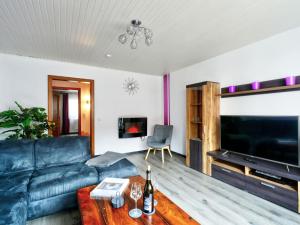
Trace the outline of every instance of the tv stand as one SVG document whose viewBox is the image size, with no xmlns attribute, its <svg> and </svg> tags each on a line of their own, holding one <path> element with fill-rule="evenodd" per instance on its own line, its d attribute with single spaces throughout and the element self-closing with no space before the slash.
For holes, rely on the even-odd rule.
<svg viewBox="0 0 300 225">
<path fill-rule="evenodd" d="M 290 172 L 289 167 L 289 165 L 286 165 L 287 172 Z"/>
<path fill-rule="evenodd" d="M 229 152 L 230 151 L 226 151 L 221 154 L 225 157 L 228 156 Z"/>
<path fill-rule="evenodd" d="M 300 168 L 285 165 L 260 159 L 242 156 L 231 152 L 229 155 L 226 151 L 219 150 L 215 151 L 207 152 L 208 161 L 210 164 L 209 175 L 224 182 L 267 200 L 291 210 L 300 213 Z"/>
<path fill-rule="evenodd" d="M 255 170 L 254 173 L 255 174 L 258 176 L 265 177 L 271 179 L 277 180 L 278 181 L 282 180 L 282 177 L 281 177 L 267 173 L 264 172 L 259 170 Z"/>
<path fill-rule="evenodd" d="M 254 160 L 250 157 L 244 157 L 244 160 L 248 162 L 256 164 L 254 163 L 256 163 L 255 160 Z"/>
</svg>

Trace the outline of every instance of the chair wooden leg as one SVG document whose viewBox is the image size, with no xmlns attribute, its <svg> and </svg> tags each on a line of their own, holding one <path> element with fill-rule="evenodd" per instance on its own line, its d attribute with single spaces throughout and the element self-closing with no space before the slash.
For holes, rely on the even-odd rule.
<svg viewBox="0 0 300 225">
<path fill-rule="evenodd" d="M 146 161 L 152 148 L 148 148 L 147 154 L 146 155 L 145 159 Z"/>
<path fill-rule="evenodd" d="M 167 149 L 171 157 L 172 157 L 171 150 L 170 151 L 170 146 L 167 146 Z"/>
<path fill-rule="evenodd" d="M 162 162 L 164 165 L 164 148 L 161 149 L 162 155 Z"/>
<path fill-rule="evenodd" d="M 154 156 L 156 152 L 156 149 L 154 149 Z"/>
</svg>

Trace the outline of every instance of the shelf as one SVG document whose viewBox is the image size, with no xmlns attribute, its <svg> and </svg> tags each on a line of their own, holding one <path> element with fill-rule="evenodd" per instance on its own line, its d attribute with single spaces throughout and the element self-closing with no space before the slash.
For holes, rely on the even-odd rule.
<svg viewBox="0 0 300 225">
<path fill-rule="evenodd" d="M 190 121 L 192 124 L 202 124 L 202 122 Z"/>
<path fill-rule="evenodd" d="M 199 138 L 190 138 L 190 140 L 197 141 L 203 141 Z"/>
<path fill-rule="evenodd" d="M 237 154 L 228 152 L 225 156 L 224 153 L 226 151 L 219 150 L 215 150 L 217 151 L 211 151 L 206 154 L 216 159 L 232 163 L 240 165 L 265 172 L 268 173 L 285 178 L 297 181 L 300 181 L 300 168 L 290 166 L 288 171 L 286 165 L 256 158 L 247 157 Z M 245 159 L 247 158 L 251 158 L 251 162 Z"/>
<path fill-rule="evenodd" d="M 300 90 L 300 84 L 295 84 L 297 85 L 289 86 L 284 86 L 276 87 L 266 88 L 255 90 L 251 90 L 239 91 L 232 93 L 225 93 L 219 95 L 222 97 L 234 97 L 246 95 L 264 94 L 271 93 L 280 92 L 289 91 L 293 91 Z"/>
<path fill-rule="evenodd" d="M 198 104 L 192 104 L 189 106 L 201 106 L 203 104 L 200 103 L 196 103 Z"/>
<path fill-rule="evenodd" d="M 243 166 L 232 164 L 234 163 L 225 162 L 220 160 L 216 160 L 211 163 L 213 164 L 220 167 L 234 171 L 241 174 L 244 174 L 244 170 Z"/>
<path fill-rule="evenodd" d="M 232 93 L 228 93 L 228 87 L 223 87 L 221 90 L 221 94 L 219 95 L 223 98 L 228 97 L 235 97 L 247 95 L 266 94 L 271 93 L 282 92 L 295 91 L 300 90 L 300 76 L 295 76 L 295 85 L 287 86 L 286 86 L 284 78 L 277 79 L 264 81 L 259 81 L 260 85 L 260 89 L 256 90 L 252 90 L 252 84 L 250 83 L 246 84 L 236 85 L 236 92 Z"/>
<path fill-rule="evenodd" d="M 229 162 L 222 160 L 217 159 L 212 162 L 212 164 L 228 170 L 233 171 L 237 173 L 245 175 L 247 177 L 251 177 L 261 181 L 266 182 L 291 191 L 297 191 L 297 182 L 296 180 L 292 180 L 292 184 L 282 183 L 278 182 L 265 178 L 258 176 L 253 174 L 247 173 L 245 168 L 246 166 Z"/>
</svg>

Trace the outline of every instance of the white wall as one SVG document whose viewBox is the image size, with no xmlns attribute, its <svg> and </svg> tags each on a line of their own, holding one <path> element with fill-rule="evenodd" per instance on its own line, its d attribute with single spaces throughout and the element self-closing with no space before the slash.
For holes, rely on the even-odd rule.
<svg viewBox="0 0 300 225">
<path fill-rule="evenodd" d="M 175 72 L 171 73 L 171 122 L 174 126 L 174 134 L 172 142 L 172 150 L 185 155 L 185 118 L 186 114 L 185 99 L 185 85 L 208 80 L 220 82 L 222 87 L 233 84 L 235 85 L 249 83 L 256 80 L 261 81 L 280 78 L 290 74 L 296 75 L 300 75 L 300 28 L 297 28 L 236 50 L 230 52 L 197 64 L 185 68 Z M 300 91 L 271 94 L 247 96 L 221 99 L 221 114 L 252 115 L 300 115 Z"/>
<path fill-rule="evenodd" d="M 108 150 L 122 152 L 128 152 L 141 150 L 146 148 L 145 143 L 140 138 L 124 139 L 118 139 L 118 117 L 123 116 L 144 116 L 148 117 L 148 134 L 151 134 L 154 124 L 158 123 L 162 123 L 162 78 L 158 76 L 153 76 L 123 71 L 100 68 L 68 63 L 46 60 L 10 55 L 0 54 L 0 94 L 1 98 L 0 105 L 0 111 L 13 107 L 13 102 L 17 101 L 25 106 L 39 106 L 47 108 L 47 75 L 58 75 L 92 79 L 95 79 L 95 150 L 96 154 L 101 154 Z M 133 77 L 138 81 L 140 89 L 137 94 L 130 96 L 123 90 L 123 81 L 129 77 Z"/>
</svg>

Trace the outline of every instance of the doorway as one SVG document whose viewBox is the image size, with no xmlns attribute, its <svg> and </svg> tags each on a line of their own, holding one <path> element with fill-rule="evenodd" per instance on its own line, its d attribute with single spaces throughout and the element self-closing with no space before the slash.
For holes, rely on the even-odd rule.
<svg viewBox="0 0 300 225">
<path fill-rule="evenodd" d="M 78 88 L 67 89 L 59 87 L 53 87 L 53 120 L 51 120 L 55 123 L 55 127 L 53 131 L 53 137 L 64 136 L 80 136 L 81 134 L 81 96 L 80 89 Z"/>
<path fill-rule="evenodd" d="M 48 75 L 48 119 L 55 123 L 55 128 L 51 131 L 48 132 L 55 137 L 62 136 L 89 136 L 91 144 L 91 155 L 94 156 L 94 80 L 69 77 L 56 76 Z"/>
</svg>

